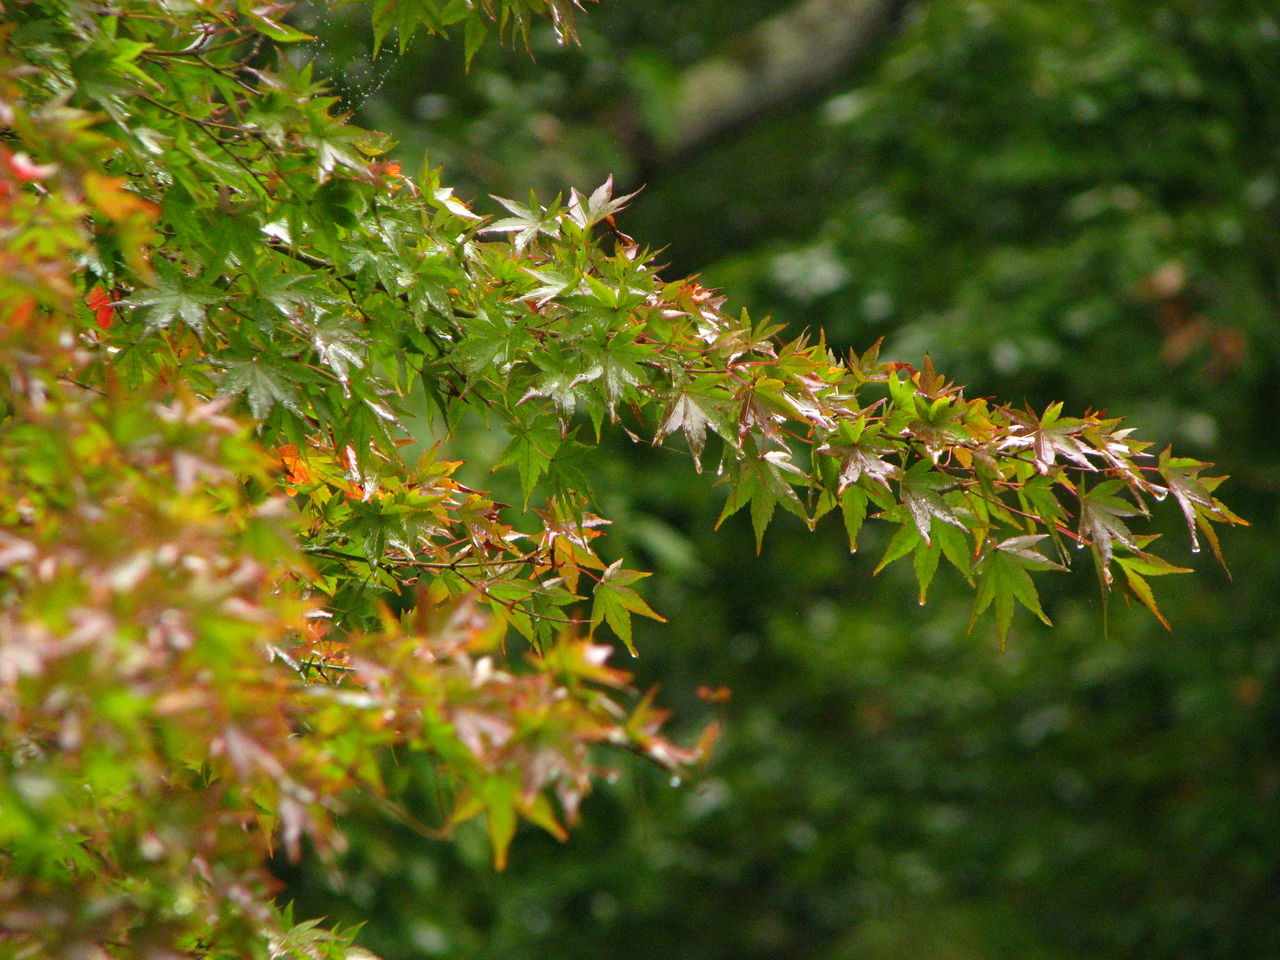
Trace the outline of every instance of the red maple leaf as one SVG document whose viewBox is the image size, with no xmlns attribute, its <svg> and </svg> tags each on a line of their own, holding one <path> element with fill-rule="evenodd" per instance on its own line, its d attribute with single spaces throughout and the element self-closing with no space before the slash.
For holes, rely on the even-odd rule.
<svg viewBox="0 0 1280 960">
<path fill-rule="evenodd" d="M 108 330 L 112 325 L 115 315 L 113 304 L 117 297 L 100 285 L 95 285 L 86 296 L 86 304 L 94 314 L 97 325 L 104 331 Z"/>
</svg>

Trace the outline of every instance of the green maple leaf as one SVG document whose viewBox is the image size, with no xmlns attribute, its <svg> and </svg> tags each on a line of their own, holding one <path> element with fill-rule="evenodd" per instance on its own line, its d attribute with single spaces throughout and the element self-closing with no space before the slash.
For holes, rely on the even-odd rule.
<svg viewBox="0 0 1280 960">
<path fill-rule="evenodd" d="M 258 8 L 241 9 L 243 14 L 260 32 L 278 42 L 287 43 L 314 40 L 311 36 L 267 15 L 274 8 L 265 4 Z"/>
<path fill-rule="evenodd" d="M 372 136 L 369 132 L 329 117 L 317 111 L 314 115 L 311 131 L 302 138 L 305 144 L 316 151 L 317 177 L 321 183 L 328 182 L 335 171 L 344 167 L 358 174 L 366 172 L 369 164 L 364 151 L 372 145 Z M 323 102 L 318 100 L 312 102 L 318 104 Z"/>
<path fill-rule="evenodd" d="M 615 407 L 623 398 L 628 389 L 638 386 L 645 382 L 645 373 L 638 363 L 652 356 L 652 351 L 634 342 L 641 332 L 638 328 L 620 333 L 611 339 L 606 347 L 598 356 L 605 399 L 612 417 L 615 413 Z"/>
<path fill-rule="evenodd" d="M 545 429 L 528 428 L 514 436 L 494 466 L 494 471 L 504 466 L 514 465 L 519 473 L 524 504 L 527 505 L 539 478 L 549 470 L 552 459 L 560 446 L 560 439 L 556 434 Z"/>
<path fill-rule="evenodd" d="M 1101 483 L 1080 495 L 1080 534 L 1091 546 L 1101 575 L 1104 590 L 1110 587 L 1113 580 L 1110 568 L 1113 558 L 1114 544 L 1119 543 L 1135 553 L 1139 552 L 1139 547 L 1124 519 L 1141 514 L 1141 510 L 1115 494 L 1125 486 L 1125 480 L 1115 479 Z"/>
<path fill-rule="evenodd" d="M 919 603 L 924 604 L 941 556 L 945 556 L 948 560 L 965 578 L 972 585 L 973 581 L 969 546 L 964 531 L 948 524 L 934 526 L 932 543 L 921 542 L 915 549 L 913 556 L 913 564 L 919 587 Z"/>
<path fill-rule="evenodd" d="M 843 522 L 846 530 L 851 554 L 857 551 L 857 540 L 867 513 L 869 499 L 867 495 L 859 486 L 847 486 L 839 495 Z"/>
<path fill-rule="evenodd" d="M 218 298 L 190 291 L 177 280 L 164 279 L 154 287 L 126 302 L 137 308 L 148 332 L 169 327 L 176 318 L 197 334 L 201 334 L 204 328 L 208 306 L 218 302 Z"/>
<path fill-rule="evenodd" d="M 500 317 L 494 318 L 486 311 L 482 310 L 466 324 L 465 334 L 460 341 L 450 352 L 448 358 L 449 363 L 473 374 L 506 374 L 514 364 L 528 357 L 532 352 L 530 338 L 519 329 L 511 327 Z"/>
<path fill-rule="evenodd" d="M 560 232 L 558 211 L 542 207 L 536 200 L 531 198 L 529 207 L 515 201 L 495 196 L 493 198 L 510 212 L 512 216 L 500 219 L 482 228 L 480 233 L 514 233 L 513 243 L 517 252 L 522 252 L 540 233 L 554 239 L 558 237 Z"/>
<path fill-rule="evenodd" d="M 655 435 L 655 444 L 676 430 L 682 430 L 694 457 L 695 469 L 700 473 L 702 468 L 701 459 L 705 444 L 706 429 L 711 420 L 707 413 L 694 397 L 686 391 L 676 395 L 669 404 L 660 426 Z"/>
<path fill-rule="evenodd" d="M 364 367 L 365 341 L 349 322 L 340 317 L 332 317 L 317 323 L 308 330 L 309 337 L 321 363 L 330 368 L 345 390 L 350 378 L 350 369 Z"/>
<path fill-rule="evenodd" d="M 1212 495 L 1212 491 L 1223 478 L 1200 478 L 1199 473 L 1212 464 L 1188 458 L 1172 457 L 1170 449 L 1166 448 L 1159 457 L 1158 468 L 1183 513 L 1188 526 L 1192 552 L 1200 552 L 1197 527 L 1205 533 L 1218 560 L 1225 566 L 1216 534 L 1211 525 L 1213 521 L 1242 525 L 1247 525 L 1247 521 L 1243 520 Z"/>
<path fill-rule="evenodd" d="M 974 608 L 969 625 L 970 631 L 979 617 L 989 608 L 993 606 L 1002 647 L 1006 640 L 1016 603 L 1028 609 L 1047 625 L 1051 625 L 1040 604 L 1036 589 L 1028 571 L 1035 570 L 1066 569 L 1038 552 L 1035 545 L 1047 535 L 1038 534 L 1013 537 L 994 545 L 984 554 L 975 567 L 978 585 Z"/>
<path fill-rule="evenodd" d="M 277 403 L 300 416 L 304 415 L 299 406 L 297 394 L 286 373 L 269 361 L 261 361 L 256 357 L 250 360 L 223 361 L 223 372 L 217 379 L 218 391 L 221 396 L 244 396 L 255 419 L 264 420 Z"/>
<path fill-rule="evenodd" d="M 904 478 L 901 485 L 903 500 L 925 544 L 931 545 L 931 532 L 933 520 L 937 519 L 963 530 L 967 529 L 938 491 L 951 485 L 952 480 L 932 472 L 928 461 L 919 461 Z"/>
<path fill-rule="evenodd" d="M 752 438 L 748 437 L 743 448 L 743 456 L 733 464 L 730 477 L 731 492 L 717 521 L 717 527 L 728 517 L 749 503 L 752 524 L 756 539 L 757 552 L 761 550 L 763 537 L 777 504 L 781 503 L 787 510 L 812 525 L 812 521 L 787 476 L 803 480 L 804 474 L 791 461 L 789 453 L 785 451 L 770 451 L 763 454 L 759 453 Z"/>
<path fill-rule="evenodd" d="M 526 297 L 534 302 L 539 308 L 551 301 L 578 289 L 580 282 L 579 276 L 553 270 L 538 270 L 526 269 L 525 273 L 537 280 L 539 285 L 527 293 Z"/>
<path fill-rule="evenodd" d="M 1158 608 L 1152 590 L 1145 577 L 1191 572 L 1189 568 L 1177 567 L 1155 555 L 1140 552 L 1136 556 L 1117 558 L 1117 563 L 1124 572 L 1129 587 L 1134 594 L 1152 613 L 1167 630 L 1171 629 L 1170 625 Z"/>
<path fill-rule="evenodd" d="M 888 565 L 911 553 L 919 589 L 919 603 L 924 604 L 940 559 L 944 555 L 972 586 L 971 557 L 963 526 L 958 528 L 946 523 L 932 527 L 932 539 L 926 541 L 913 513 L 902 505 L 895 505 L 878 516 L 899 524 L 882 557 L 872 573 L 877 574 Z M 852 487 L 845 491 L 846 498 L 851 492 L 862 495 L 861 513 L 865 514 L 866 495 L 858 488 Z M 862 518 L 855 513 L 858 528 Z M 856 528 L 851 533 L 851 538 L 856 535 Z"/>
<path fill-rule="evenodd" d="M 488 28 L 483 22 L 473 16 L 467 20 L 464 27 L 464 70 L 469 71 L 475 55 L 488 37 Z"/>
<path fill-rule="evenodd" d="M 516 832 L 520 802 L 520 785 L 507 773 L 494 773 L 485 777 L 478 786 L 470 786 L 459 795 L 450 814 L 448 824 L 452 827 L 484 815 L 493 855 L 494 869 L 503 870 L 507 864 L 508 850 Z"/>
<path fill-rule="evenodd" d="M 624 570 L 619 559 L 607 569 L 594 590 L 591 623 L 592 632 L 603 622 L 607 623 L 633 656 L 637 655 L 633 644 L 630 617 L 631 613 L 636 613 L 664 623 L 666 619 L 656 613 L 630 585 L 650 575 L 643 572 Z"/>
<path fill-rule="evenodd" d="M 544 397 L 551 399 L 561 420 L 562 429 L 574 412 L 578 399 L 577 387 L 592 378 L 588 373 L 575 366 L 563 367 L 551 367 L 552 358 L 539 357 L 534 360 L 547 371 L 539 375 L 516 404 L 521 405 L 533 399 Z"/>
<path fill-rule="evenodd" d="M 320 289 L 311 276 L 288 273 L 276 273 L 254 281 L 257 294 L 269 302 L 282 314 L 287 317 L 299 316 L 307 304 L 316 300 Z"/>
</svg>

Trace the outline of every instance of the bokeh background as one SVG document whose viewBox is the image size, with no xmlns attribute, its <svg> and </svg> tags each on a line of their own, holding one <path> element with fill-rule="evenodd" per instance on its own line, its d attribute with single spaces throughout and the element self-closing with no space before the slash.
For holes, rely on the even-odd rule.
<svg viewBox="0 0 1280 960">
<path fill-rule="evenodd" d="M 1125 416 L 1146 438 L 1216 464 L 1233 478 L 1219 492 L 1253 526 L 1224 534 L 1231 577 L 1190 546 L 1170 503 L 1156 521 L 1170 557 L 1196 573 L 1156 583 L 1172 632 L 1117 594 L 1104 603 L 1090 569 L 1041 580 L 1052 629 L 1022 617 L 1003 651 L 986 625 L 967 633 L 970 593 L 943 572 L 924 608 L 906 566 L 873 576 L 877 542 L 850 556 L 837 523 L 810 534 L 789 518 L 776 520 L 758 557 L 746 521 L 712 530 L 724 495 L 680 453 L 611 440 L 591 466 L 601 511 L 615 521 L 605 551 L 656 571 L 646 595 L 672 622 L 640 632 L 635 672 L 691 735 L 712 718 L 725 725 L 717 754 L 699 778 L 683 784 L 619 757 L 567 843 L 522 830 L 506 873 L 494 874 L 479 830 L 435 843 L 372 811 L 353 810 L 343 882 L 317 863 L 280 867 L 299 912 L 367 924 L 362 940 L 388 960 L 976 960 L 1280 958 L 1280 45 L 1280 8 L 1265 0 L 608 0 L 583 16 L 576 49 L 538 28 L 526 48 L 487 46 L 464 73 L 461 45 L 425 39 L 374 56 L 360 5 L 297 14 L 318 39 L 307 51 L 362 125 L 393 132 L 407 171 L 429 158 L 467 198 L 587 191 L 611 173 L 624 189 L 645 188 L 619 223 L 679 275 L 697 274 L 754 314 L 859 350 L 884 337 L 886 356 L 918 363 L 925 354 L 973 393 L 1040 408 L 1055 400 Z M 411 809 L 430 821 L 436 806 L 429 765 L 389 762 Z M 479 427 L 454 439 L 482 479 L 502 441 Z"/>
</svg>

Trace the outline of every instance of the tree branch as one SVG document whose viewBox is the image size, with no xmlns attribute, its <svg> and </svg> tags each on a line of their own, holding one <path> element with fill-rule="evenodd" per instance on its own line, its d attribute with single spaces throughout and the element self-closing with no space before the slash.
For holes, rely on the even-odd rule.
<svg viewBox="0 0 1280 960">
<path fill-rule="evenodd" d="M 801 0 L 792 9 L 760 23 L 723 52 L 691 66 L 679 81 L 674 103 L 675 129 L 663 147 L 668 158 L 689 154 L 730 133 L 764 113 L 822 88 L 852 67 L 890 34 L 907 0 Z"/>
</svg>

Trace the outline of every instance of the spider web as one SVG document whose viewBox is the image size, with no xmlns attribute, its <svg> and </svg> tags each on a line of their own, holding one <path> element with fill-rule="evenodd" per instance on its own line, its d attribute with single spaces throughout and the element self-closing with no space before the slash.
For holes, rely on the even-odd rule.
<svg viewBox="0 0 1280 960">
<path fill-rule="evenodd" d="M 373 55 L 371 38 L 363 37 L 356 48 L 357 54 L 344 60 L 346 53 L 338 51 L 324 36 L 336 30 L 349 29 L 349 25 L 334 21 L 324 9 L 315 3 L 303 3 L 295 10 L 294 23 L 314 38 L 311 42 L 296 45 L 290 53 L 301 62 L 311 61 L 315 65 L 317 75 L 326 78 L 332 83 L 344 109 L 353 113 L 359 110 L 380 91 L 403 56 L 396 44 L 386 44 L 377 56 Z"/>
</svg>

